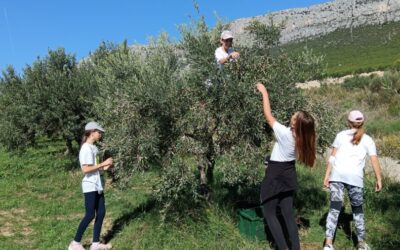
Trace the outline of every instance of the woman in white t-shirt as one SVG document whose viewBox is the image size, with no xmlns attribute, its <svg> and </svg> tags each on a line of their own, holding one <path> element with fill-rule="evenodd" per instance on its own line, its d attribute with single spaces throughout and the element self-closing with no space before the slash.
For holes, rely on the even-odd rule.
<svg viewBox="0 0 400 250">
<path fill-rule="evenodd" d="M 82 141 L 79 157 L 81 168 L 84 174 L 84 177 L 82 181 L 82 190 L 84 194 L 85 202 L 85 210 L 86 212 L 84 217 L 80 223 L 74 239 L 70 244 L 68 250 L 85 250 L 80 242 L 83 235 L 90 222 L 95 218 L 93 234 L 93 239 L 90 250 L 110 249 L 112 246 L 100 243 L 100 234 L 105 213 L 104 182 L 102 176 L 102 172 L 107 170 L 113 165 L 113 159 L 109 158 L 102 162 L 99 161 L 98 156 L 98 150 L 94 143 L 101 139 L 104 130 L 97 122 L 89 122 L 85 127 L 85 132 Z"/>
<path fill-rule="evenodd" d="M 281 124 L 273 117 L 271 110 L 268 93 L 264 85 L 258 82 L 257 87 L 263 98 L 263 111 L 267 122 L 273 130 L 276 141 L 269 159 L 264 178 L 261 185 L 260 197 L 260 201 L 262 205 L 263 214 L 278 249 L 283 250 L 289 249 L 296 250 L 300 249 L 298 230 L 293 210 L 293 195 L 297 188 L 297 178 L 295 164 L 296 159 L 310 167 L 314 165 L 316 156 L 315 139 L 315 124 L 314 119 L 307 111 L 297 111 L 291 118 L 289 128 Z M 282 227 L 277 217 L 277 207 L 280 207 L 285 222 L 290 244 L 288 245 L 283 233 Z"/>
<path fill-rule="evenodd" d="M 233 34 L 230 30 L 226 30 L 221 33 L 220 41 L 221 45 L 221 46 L 216 49 L 215 52 L 215 58 L 218 65 L 222 65 L 228 62 L 232 62 L 237 60 L 238 59 L 240 55 L 239 53 L 234 51 L 232 47 L 233 41 Z"/>
<path fill-rule="evenodd" d="M 331 194 L 330 210 L 327 217 L 326 226 L 326 236 L 324 250 L 333 250 L 333 240 L 344 196 L 344 188 L 348 190 L 349 197 L 353 213 L 353 217 L 357 231 L 358 245 L 359 250 L 370 249 L 365 242 L 365 231 L 363 207 L 363 181 L 365 161 L 366 157 L 370 157 L 372 165 L 376 178 L 376 182 L 375 191 L 378 192 L 382 189 L 380 164 L 377 156 L 375 144 L 371 137 L 364 133 L 363 125 L 364 123 L 364 116 L 359 110 L 352 110 L 348 116 L 348 121 L 350 129 L 345 130 L 338 133 L 333 143 L 333 149 L 327 165 L 326 174 L 324 180 L 324 186 L 329 187 Z"/>
</svg>

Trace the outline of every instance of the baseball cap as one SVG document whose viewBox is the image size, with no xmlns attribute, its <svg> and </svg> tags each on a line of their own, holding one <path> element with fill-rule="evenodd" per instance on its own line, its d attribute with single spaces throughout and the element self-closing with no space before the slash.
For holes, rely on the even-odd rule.
<svg viewBox="0 0 400 250">
<path fill-rule="evenodd" d="M 90 130 L 98 130 L 104 132 L 106 131 L 97 123 L 92 121 L 92 122 L 87 123 L 85 127 L 85 131 Z"/>
<path fill-rule="evenodd" d="M 221 39 L 225 40 L 228 39 L 233 39 L 233 34 L 232 32 L 228 30 L 224 30 L 221 34 Z"/>
<path fill-rule="evenodd" d="M 364 120 L 365 119 L 363 113 L 358 110 L 354 110 L 350 112 L 348 116 L 348 120 L 351 122 L 363 122 Z"/>
</svg>

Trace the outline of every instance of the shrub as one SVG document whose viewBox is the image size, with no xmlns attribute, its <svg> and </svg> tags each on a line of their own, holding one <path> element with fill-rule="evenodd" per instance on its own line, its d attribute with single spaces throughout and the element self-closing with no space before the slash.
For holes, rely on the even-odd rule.
<svg viewBox="0 0 400 250">
<path fill-rule="evenodd" d="M 377 142 L 377 146 L 380 152 L 380 154 L 391 157 L 396 159 L 400 159 L 400 134 L 396 133 L 398 134 L 392 134 L 385 136 L 384 136 Z"/>
<path fill-rule="evenodd" d="M 357 75 L 356 76 L 349 78 L 345 79 L 344 83 L 341 85 L 346 89 L 350 89 L 348 90 L 355 89 L 362 89 L 370 86 L 371 82 L 371 77 L 361 77 Z"/>
</svg>

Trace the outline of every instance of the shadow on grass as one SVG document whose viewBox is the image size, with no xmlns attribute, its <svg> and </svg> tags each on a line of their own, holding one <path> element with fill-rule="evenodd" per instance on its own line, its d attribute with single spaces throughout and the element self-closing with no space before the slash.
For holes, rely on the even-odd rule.
<svg viewBox="0 0 400 250">
<path fill-rule="evenodd" d="M 156 205 L 156 201 L 153 199 L 149 199 L 148 201 L 143 203 L 135 209 L 132 211 L 124 214 L 115 220 L 112 227 L 106 234 L 103 238 L 106 243 L 108 242 L 115 237 L 115 235 L 119 232 L 127 225 L 133 220 L 140 216 L 141 214 L 146 213 L 152 210 Z"/>
</svg>

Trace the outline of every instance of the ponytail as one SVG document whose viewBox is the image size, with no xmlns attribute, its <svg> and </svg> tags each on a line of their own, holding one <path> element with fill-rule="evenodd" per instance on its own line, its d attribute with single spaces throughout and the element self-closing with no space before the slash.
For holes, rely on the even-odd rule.
<svg viewBox="0 0 400 250">
<path fill-rule="evenodd" d="M 84 135 L 82 137 L 81 145 L 83 145 L 87 140 L 90 135 L 94 130 L 85 130 Z"/>
<path fill-rule="evenodd" d="M 356 129 L 356 132 L 355 132 L 351 141 L 352 144 L 354 145 L 358 145 L 360 142 L 365 132 L 364 128 L 362 127 L 363 125 L 363 123 L 359 123 L 349 122 L 351 127 Z"/>
</svg>

